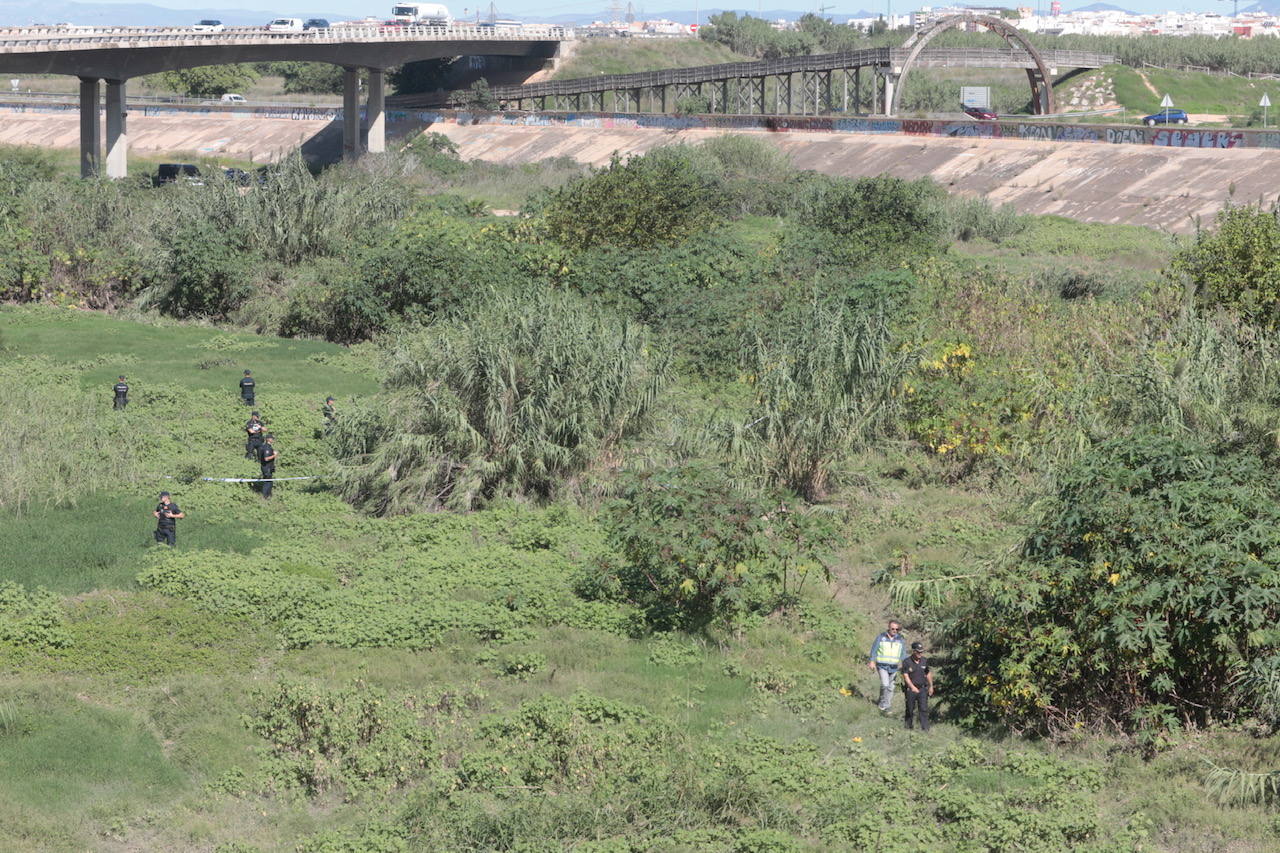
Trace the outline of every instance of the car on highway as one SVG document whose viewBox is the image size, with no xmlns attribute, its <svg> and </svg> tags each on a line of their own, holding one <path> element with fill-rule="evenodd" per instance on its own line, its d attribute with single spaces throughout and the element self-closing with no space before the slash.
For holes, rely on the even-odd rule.
<svg viewBox="0 0 1280 853">
<path fill-rule="evenodd" d="M 304 30 L 321 29 L 330 29 L 330 24 L 327 19 L 313 18 L 305 21 L 303 26 Z"/>
<path fill-rule="evenodd" d="M 1142 120 L 1145 125 L 1152 126 L 1158 124 L 1187 124 L 1189 121 L 1189 117 L 1185 110 L 1172 108 L 1145 116 Z"/>
<path fill-rule="evenodd" d="M 984 121 L 993 121 L 998 120 L 998 114 L 989 109 L 973 106 L 963 106 L 962 108 L 964 113 L 971 118 Z"/>
<path fill-rule="evenodd" d="M 220 20 L 208 19 L 203 19 L 196 24 L 191 28 L 196 32 L 219 33 L 225 31 L 225 26 Z"/>
<path fill-rule="evenodd" d="M 282 18 L 273 19 L 266 27 L 268 32 L 280 32 L 284 33 L 293 32 L 303 32 L 303 23 L 302 19 L 294 18 Z"/>
</svg>

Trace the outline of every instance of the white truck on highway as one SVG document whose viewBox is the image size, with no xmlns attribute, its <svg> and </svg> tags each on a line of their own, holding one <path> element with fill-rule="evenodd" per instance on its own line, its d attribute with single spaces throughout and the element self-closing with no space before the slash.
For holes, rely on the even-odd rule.
<svg viewBox="0 0 1280 853">
<path fill-rule="evenodd" d="M 443 5 L 434 3 L 401 3 L 393 6 L 391 20 L 399 24 L 408 25 L 433 26 L 448 26 L 452 24 L 453 18 L 447 7 Z"/>
</svg>

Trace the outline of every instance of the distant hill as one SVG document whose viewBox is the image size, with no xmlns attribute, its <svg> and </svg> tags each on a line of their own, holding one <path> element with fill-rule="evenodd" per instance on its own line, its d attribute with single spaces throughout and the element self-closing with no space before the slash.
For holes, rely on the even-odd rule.
<svg viewBox="0 0 1280 853">
<path fill-rule="evenodd" d="M 100 26 L 179 26 L 192 24 L 201 19 L 217 19 L 228 25 L 261 25 L 278 16 L 279 12 L 238 9 L 172 9 L 144 3 L 85 3 L 50 0 L 46 2 L 30 2 L 26 0 L 0 0 L 0 26 L 65 23 Z M 331 20 L 345 20 L 352 16 L 318 11 L 314 12 L 289 13 L 302 17 L 319 17 Z"/>
<path fill-rule="evenodd" d="M 1079 12 L 1094 12 L 1111 11 L 1122 12 L 1126 14 L 1137 14 L 1132 11 L 1108 3 L 1096 2 L 1091 4 L 1074 8 L 1068 11 Z"/>
</svg>

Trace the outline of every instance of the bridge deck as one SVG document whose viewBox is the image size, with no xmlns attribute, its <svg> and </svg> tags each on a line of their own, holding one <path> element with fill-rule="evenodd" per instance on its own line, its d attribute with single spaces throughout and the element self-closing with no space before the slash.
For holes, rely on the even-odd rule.
<svg viewBox="0 0 1280 853">
<path fill-rule="evenodd" d="M 560 41 L 572 37 L 572 29 L 555 26 L 484 27 L 472 26 L 429 27 L 415 26 L 350 26 L 292 32 L 269 32 L 262 28 L 231 28 L 217 33 L 195 32 L 188 28 L 152 28 L 138 27 L 86 28 L 42 27 L 0 28 L 0 54 L 142 48 L 280 46 L 338 45 L 352 43 L 380 43 L 472 41 L 526 41 L 535 42 Z"/>
</svg>

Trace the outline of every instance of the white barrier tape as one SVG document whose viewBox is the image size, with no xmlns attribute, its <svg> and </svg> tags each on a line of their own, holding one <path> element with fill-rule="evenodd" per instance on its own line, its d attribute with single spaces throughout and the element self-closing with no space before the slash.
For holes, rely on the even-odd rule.
<svg viewBox="0 0 1280 853">
<path fill-rule="evenodd" d="M 200 477 L 195 479 L 208 482 L 237 483 L 269 482 L 292 481 L 318 479 L 323 479 L 326 475 L 313 475 L 311 476 L 306 476 L 279 478 L 226 478 Z M 164 479 L 178 479 L 177 477 L 170 475 L 165 475 Z"/>
<path fill-rule="evenodd" d="M 314 476 L 309 476 L 278 478 L 223 478 L 201 477 L 200 480 L 210 482 L 239 483 L 266 482 L 274 482 L 319 479 L 323 477 L 316 475 Z"/>
</svg>

